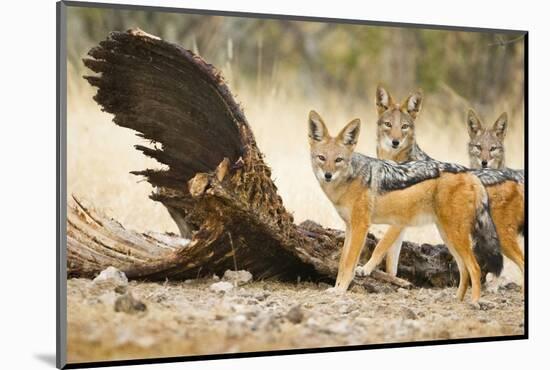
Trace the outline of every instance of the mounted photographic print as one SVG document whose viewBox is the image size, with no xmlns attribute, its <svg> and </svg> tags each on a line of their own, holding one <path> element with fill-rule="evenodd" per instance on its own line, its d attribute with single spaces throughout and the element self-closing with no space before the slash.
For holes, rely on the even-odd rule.
<svg viewBox="0 0 550 370">
<path fill-rule="evenodd" d="M 376 22 L 369 21 L 89 3 L 58 2 L 58 368 L 269 355 L 527 338 L 527 321 L 526 84 L 527 32 Z"/>
</svg>

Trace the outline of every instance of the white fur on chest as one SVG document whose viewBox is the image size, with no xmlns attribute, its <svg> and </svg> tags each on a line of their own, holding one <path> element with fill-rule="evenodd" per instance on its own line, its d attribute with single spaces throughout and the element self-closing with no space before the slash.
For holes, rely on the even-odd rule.
<svg viewBox="0 0 550 370">
<path fill-rule="evenodd" d="M 331 202 L 335 208 L 340 217 L 347 223 L 350 221 L 351 214 L 351 210 L 349 208 L 339 204 L 340 199 L 345 193 L 345 189 L 344 189 L 336 183 L 333 182 L 329 183 L 323 181 L 319 181 L 322 189 L 327 197 Z"/>
<path fill-rule="evenodd" d="M 351 216 L 351 212 L 348 207 L 334 205 L 335 208 L 338 213 L 343 220 L 347 223 L 349 223 Z"/>
</svg>

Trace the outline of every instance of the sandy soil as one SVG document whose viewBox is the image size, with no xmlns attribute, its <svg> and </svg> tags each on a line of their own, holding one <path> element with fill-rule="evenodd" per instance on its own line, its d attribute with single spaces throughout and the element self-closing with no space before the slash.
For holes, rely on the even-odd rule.
<svg viewBox="0 0 550 370">
<path fill-rule="evenodd" d="M 214 292 L 210 286 L 220 281 L 214 278 L 178 282 L 150 283 L 133 281 L 123 286 L 104 286 L 87 279 L 68 279 L 68 361 L 75 362 L 140 358 L 313 347 L 334 346 L 488 336 L 516 335 L 524 332 L 523 312 L 524 303 L 523 294 L 515 283 L 508 283 L 496 290 L 483 292 L 481 310 L 454 298 L 455 288 L 439 289 L 389 290 L 381 293 L 369 293 L 357 286 L 343 295 L 335 295 L 326 291 L 328 284 L 304 282 L 298 284 L 258 281 L 232 287 L 226 292 Z"/>
</svg>

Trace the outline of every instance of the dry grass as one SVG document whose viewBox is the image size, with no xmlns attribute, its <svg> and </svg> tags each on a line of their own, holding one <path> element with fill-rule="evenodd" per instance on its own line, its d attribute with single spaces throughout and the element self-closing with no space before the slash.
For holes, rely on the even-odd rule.
<svg viewBox="0 0 550 370">
<path fill-rule="evenodd" d="M 90 201 L 123 223 L 127 227 L 139 230 L 168 231 L 177 232 L 177 228 L 162 205 L 147 199 L 152 190 L 148 183 L 128 173 L 133 170 L 160 167 L 158 163 L 133 149 L 135 143 L 145 143 L 131 131 L 114 125 L 109 114 L 102 113 L 99 107 L 92 99 L 94 91 L 69 65 L 68 110 L 68 194 L 75 193 Z M 337 92 L 321 91 L 316 98 L 304 97 L 293 91 L 267 91 L 263 94 L 257 94 L 255 88 L 248 89 L 241 87 L 236 95 L 243 104 L 246 115 L 255 133 L 259 146 L 265 153 L 267 163 L 273 168 L 273 177 L 287 208 L 294 213 L 297 222 L 312 219 L 326 226 L 342 228 L 343 223 L 319 187 L 311 171 L 306 130 L 306 116 L 309 109 L 315 109 L 324 116 L 333 133 L 354 117 L 362 118 L 363 124 L 358 150 L 369 155 L 375 155 L 375 118 L 374 103 L 358 96 L 355 101 L 341 99 Z M 468 164 L 466 145 L 467 134 L 464 122 L 465 110 L 449 110 L 451 95 L 432 97 L 428 95 L 422 113 L 417 122 L 417 139 L 422 148 L 437 159 L 464 164 Z M 506 140 L 507 160 L 509 166 L 523 169 L 523 120 L 521 115 L 511 116 L 510 127 Z M 424 242 L 441 242 L 433 226 L 409 229 L 406 239 Z M 504 101 L 487 120 L 491 122 L 501 111 L 506 110 Z M 374 227 L 375 233 L 380 234 L 384 227 Z M 367 91 L 374 91 L 374 85 Z"/>
</svg>

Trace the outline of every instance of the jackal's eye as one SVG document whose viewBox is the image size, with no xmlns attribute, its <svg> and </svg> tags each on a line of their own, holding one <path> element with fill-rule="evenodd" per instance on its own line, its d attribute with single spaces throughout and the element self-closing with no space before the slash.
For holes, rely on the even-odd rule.
<svg viewBox="0 0 550 370">
<path fill-rule="evenodd" d="M 490 149 L 491 152 L 495 151 L 500 148 L 495 146 L 494 147 L 493 145 Z"/>
<path fill-rule="evenodd" d="M 391 128 L 392 126 L 391 122 L 387 121 L 386 121 L 383 123 L 386 127 Z"/>
<path fill-rule="evenodd" d="M 318 155 L 317 157 L 320 161 L 324 162 L 326 160 L 325 156 L 321 155 Z"/>
<path fill-rule="evenodd" d="M 343 161 L 343 158 L 339 157 L 335 159 L 335 162 L 338 163 Z"/>
<path fill-rule="evenodd" d="M 402 130 L 405 130 L 409 128 L 410 127 L 409 124 L 404 124 L 401 126 Z"/>
</svg>

